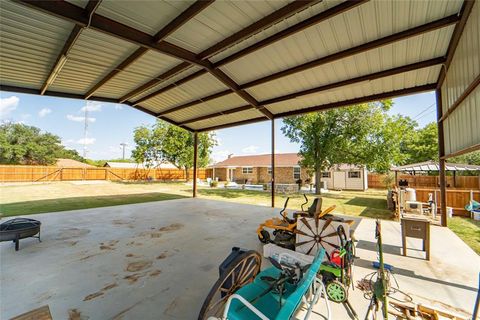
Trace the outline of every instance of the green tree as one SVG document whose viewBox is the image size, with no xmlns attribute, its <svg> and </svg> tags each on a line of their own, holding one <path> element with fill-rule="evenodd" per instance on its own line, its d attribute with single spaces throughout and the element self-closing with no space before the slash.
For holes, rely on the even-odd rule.
<svg viewBox="0 0 480 320">
<path fill-rule="evenodd" d="M 83 161 L 84 159 L 78 155 L 78 151 L 65 149 L 62 145 L 59 137 L 47 132 L 43 133 L 40 129 L 35 127 L 17 123 L 5 122 L 0 125 L 0 163 L 5 164 L 47 165 L 55 164 L 57 158 L 68 158 Z"/>
<path fill-rule="evenodd" d="M 438 161 L 438 131 L 436 122 L 428 123 L 425 127 L 412 131 L 404 137 L 401 150 L 406 156 L 400 164 L 408 164 L 422 162 L 432 160 Z"/>
<path fill-rule="evenodd" d="M 299 154 L 303 157 L 300 164 L 315 173 L 316 182 L 316 192 L 320 193 L 321 172 L 336 164 L 343 163 L 356 164 L 382 168 L 386 166 L 384 159 L 389 152 L 388 144 L 393 136 L 399 137 L 391 132 L 391 138 L 382 133 L 389 127 L 384 124 L 388 117 L 386 113 L 391 106 L 391 99 L 376 103 L 369 103 L 299 116 L 285 118 L 282 131 L 292 142 L 301 143 Z"/>
<path fill-rule="evenodd" d="M 143 126 L 136 128 L 134 132 L 134 136 L 135 148 L 132 152 L 132 156 L 137 162 L 142 163 L 149 167 L 153 166 L 155 163 L 170 162 L 178 168 L 186 171 L 187 179 L 188 177 L 188 169 L 193 168 L 194 140 L 194 135 L 186 130 L 168 123 L 159 119 L 156 124 L 151 127 Z M 210 161 L 210 155 L 212 148 L 216 143 L 215 137 L 214 133 L 198 133 L 198 167 L 206 167 Z"/>
<path fill-rule="evenodd" d="M 455 163 L 465 164 L 476 165 L 480 165 L 480 151 L 475 151 L 466 154 L 455 157 L 448 159 L 448 162 Z"/>
</svg>

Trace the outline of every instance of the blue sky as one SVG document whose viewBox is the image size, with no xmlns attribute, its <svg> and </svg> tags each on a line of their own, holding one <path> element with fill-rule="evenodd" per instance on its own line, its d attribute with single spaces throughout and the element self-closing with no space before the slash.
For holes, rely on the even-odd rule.
<svg viewBox="0 0 480 320">
<path fill-rule="evenodd" d="M 127 158 L 133 145 L 133 131 L 137 126 L 154 124 L 155 119 L 151 116 L 125 105 L 90 102 L 79 100 L 4 92 L 0 92 L 0 120 L 7 121 L 20 122 L 37 127 L 60 136 L 64 145 L 69 148 L 78 150 L 82 155 L 85 141 L 87 149 L 87 157 L 93 159 L 107 159 L 120 158 L 122 154 L 121 143 L 127 143 Z M 264 153 L 270 153 L 270 122 L 264 122 L 234 128 L 230 128 L 216 131 L 219 145 L 214 148 L 212 156 L 216 162 L 225 159 L 228 154 L 242 155 Z M 406 115 L 413 118 L 422 126 L 436 119 L 435 96 L 432 92 L 393 99 L 395 104 L 389 113 Z M 281 120 L 276 120 L 276 152 L 298 152 L 298 145 L 290 143 L 288 139 L 283 136 L 280 129 L 282 125 Z M 84 140 L 84 130 L 85 108 L 88 108 L 88 134 Z"/>
</svg>

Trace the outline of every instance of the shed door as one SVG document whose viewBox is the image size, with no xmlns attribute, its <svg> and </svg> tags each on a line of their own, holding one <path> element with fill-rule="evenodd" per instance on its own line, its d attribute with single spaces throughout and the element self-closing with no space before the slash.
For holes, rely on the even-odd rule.
<svg viewBox="0 0 480 320">
<path fill-rule="evenodd" d="M 345 189 L 346 187 L 346 172 L 340 171 L 334 171 L 333 174 L 333 188 L 336 189 Z"/>
</svg>

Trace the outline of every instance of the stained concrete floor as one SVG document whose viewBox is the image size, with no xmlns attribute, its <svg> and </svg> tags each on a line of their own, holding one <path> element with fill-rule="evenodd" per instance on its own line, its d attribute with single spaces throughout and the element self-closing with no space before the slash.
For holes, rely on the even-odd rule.
<svg viewBox="0 0 480 320">
<path fill-rule="evenodd" d="M 6 319 L 44 305 L 49 305 L 53 319 L 195 319 L 206 295 L 218 276 L 218 265 L 228 254 L 233 245 L 262 251 L 254 231 L 259 222 L 277 213 L 272 208 L 200 199 L 181 199 L 176 200 L 36 215 L 28 216 L 42 221 L 42 243 L 28 238 L 20 242 L 20 251 L 15 252 L 12 243 L 0 243 L 0 319 Z M 432 256 L 429 262 L 419 258 L 423 255 L 417 250 L 409 250 L 410 257 L 401 256 L 400 224 L 394 222 L 382 222 L 385 248 L 385 261 L 395 266 L 396 277 L 402 290 L 457 306 L 471 312 L 477 289 L 480 257 L 447 228 L 432 227 Z M 375 224 L 372 219 L 361 219 L 356 228 L 358 258 L 354 272 L 355 281 L 372 272 L 371 261 L 376 260 L 374 232 Z M 350 301 L 362 319 L 368 304 L 359 289 L 350 290 Z M 349 319 L 342 305 L 332 305 L 335 319 Z M 324 305 L 319 303 L 311 319 L 324 319 L 325 311 Z M 420 248 L 420 242 L 409 240 L 409 247 Z"/>
</svg>

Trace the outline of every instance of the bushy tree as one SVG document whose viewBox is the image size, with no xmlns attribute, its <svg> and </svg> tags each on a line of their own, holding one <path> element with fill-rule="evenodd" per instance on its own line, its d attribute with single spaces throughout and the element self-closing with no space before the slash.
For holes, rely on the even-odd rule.
<svg viewBox="0 0 480 320">
<path fill-rule="evenodd" d="M 179 127 L 170 124 L 159 119 L 156 124 L 151 127 L 143 126 L 136 128 L 134 134 L 135 148 L 132 152 L 132 157 L 138 162 L 150 167 L 157 163 L 170 162 L 178 168 L 186 171 L 187 179 L 188 177 L 188 169 L 193 168 L 194 140 L 193 133 Z M 210 155 L 212 148 L 216 143 L 215 137 L 214 133 L 200 133 L 198 136 L 198 166 L 202 167 L 207 166 L 210 161 Z"/>
<path fill-rule="evenodd" d="M 316 179 L 316 192 L 320 193 L 321 172 L 328 169 L 333 165 L 343 163 L 356 164 L 382 168 L 389 167 L 385 162 L 385 156 L 390 150 L 388 145 L 390 138 L 384 133 L 389 130 L 385 123 L 386 113 L 391 106 L 391 99 L 376 103 L 367 103 L 345 108 L 340 108 L 298 116 L 289 117 L 284 119 L 284 125 L 281 130 L 291 141 L 301 144 L 299 153 L 302 157 L 301 165 L 314 172 Z"/>
<path fill-rule="evenodd" d="M 438 131 L 436 122 L 428 123 L 425 127 L 419 129 L 410 131 L 407 135 L 403 137 L 403 142 L 401 150 L 406 156 L 400 163 L 405 164 L 422 162 L 431 160 L 438 161 Z"/>
<path fill-rule="evenodd" d="M 50 165 L 55 163 L 57 158 L 67 158 L 81 161 L 85 160 L 80 156 L 77 151 L 65 149 L 65 147 L 61 145 L 61 141 L 59 137 L 47 132 L 42 132 L 39 128 L 18 123 L 5 122 L 0 125 L 0 163 L 5 164 L 45 165 Z"/>
</svg>

